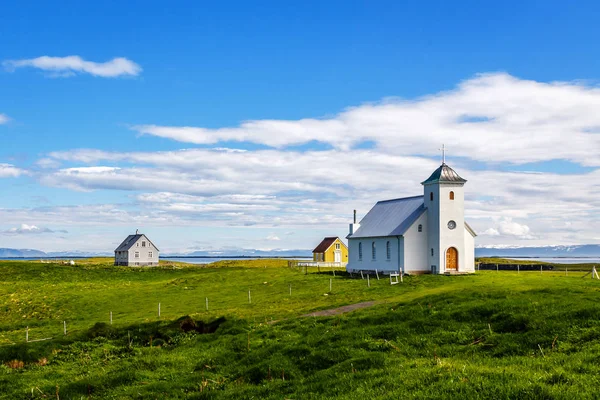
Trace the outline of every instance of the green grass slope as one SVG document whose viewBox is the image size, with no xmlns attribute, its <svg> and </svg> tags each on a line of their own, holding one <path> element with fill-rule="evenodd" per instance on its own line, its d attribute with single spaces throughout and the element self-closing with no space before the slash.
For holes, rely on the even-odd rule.
<svg viewBox="0 0 600 400">
<path fill-rule="evenodd" d="M 0 397 L 13 399 L 46 398 L 75 399 L 85 398 L 276 399 L 371 399 L 424 398 L 537 399 L 596 398 L 600 375 L 600 281 L 557 272 L 483 272 L 467 276 L 417 276 L 405 278 L 404 283 L 392 286 L 387 281 L 351 279 L 344 274 L 305 273 L 278 260 L 239 260 L 206 267 L 171 266 L 151 269 L 115 268 L 100 262 L 74 266 L 20 262 L 0 262 Z M 207 322 L 223 316 L 227 320 L 213 333 L 183 332 L 177 319 L 185 315 Z M 378 305 L 331 317 L 298 317 L 306 313 L 374 299 Z M 30 339 L 54 337 L 50 340 L 25 343 L 25 327 L 30 326 Z M 113 311 L 114 325 L 108 324 L 108 311 Z M 63 321 L 67 321 L 68 333 L 63 336 Z M 161 302 L 161 319 L 157 314 L 157 303 Z M 205 310 L 205 297 L 209 297 L 209 311 Z M 250 289 L 253 303 L 247 302 Z"/>
</svg>

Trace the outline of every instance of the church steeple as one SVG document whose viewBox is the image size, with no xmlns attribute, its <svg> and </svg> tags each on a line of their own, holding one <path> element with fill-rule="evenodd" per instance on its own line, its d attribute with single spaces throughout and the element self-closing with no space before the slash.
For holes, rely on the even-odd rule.
<svg viewBox="0 0 600 400">
<path fill-rule="evenodd" d="M 427 228 L 428 232 L 429 264 L 433 273 L 460 272 L 470 269 L 470 260 L 466 257 L 464 211 L 464 186 L 467 181 L 445 163 L 445 146 L 443 146 L 443 162 L 422 184 L 424 188 L 424 204 L 428 210 Z M 471 253 L 469 249 L 469 258 Z"/>
<path fill-rule="evenodd" d="M 440 167 L 433 172 L 429 178 L 422 182 L 423 185 L 435 183 L 465 183 L 468 181 L 461 177 L 450 167 L 447 164 L 443 163 Z"/>
</svg>

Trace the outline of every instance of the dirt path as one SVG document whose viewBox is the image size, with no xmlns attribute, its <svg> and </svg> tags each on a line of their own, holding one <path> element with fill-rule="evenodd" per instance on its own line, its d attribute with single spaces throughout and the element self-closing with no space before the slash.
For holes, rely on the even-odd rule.
<svg viewBox="0 0 600 400">
<path fill-rule="evenodd" d="M 368 302 L 363 302 L 344 306 L 332 309 L 317 311 L 312 313 L 301 315 L 301 317 L 326 316 L 331 316 L 353 311 L 359 309 L 370 307 L 376 304 L 376 301 L 366 301 Z"/>
</svg>

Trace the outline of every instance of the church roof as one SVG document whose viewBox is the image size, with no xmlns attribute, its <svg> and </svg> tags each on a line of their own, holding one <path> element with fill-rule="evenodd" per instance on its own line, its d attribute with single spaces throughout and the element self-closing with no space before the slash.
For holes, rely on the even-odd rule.
<svg viewBox="0 0 600 400">
<path fill-rule="evenodd" d="M 445 183 L 443 182 L 450 183 L 463 183 L 468 182 L 461 177 L 450 167 L 446 164 L 442 162 L 442 165 L 432 173 L 430 177 L 421 184 L 437 183 L 440 182 Z"/>
<path fill-rule="evenodd" d="M 356 232 L 348 237 L 353 238 L 381 237 L 390 236 L 402 236 L 407 230 L 426 210 L 423 196 L 416 196 L 404 198 L 380 201 L 375 204 L 375 205 L 360 222 L 360 226 Z"/>
</svg>

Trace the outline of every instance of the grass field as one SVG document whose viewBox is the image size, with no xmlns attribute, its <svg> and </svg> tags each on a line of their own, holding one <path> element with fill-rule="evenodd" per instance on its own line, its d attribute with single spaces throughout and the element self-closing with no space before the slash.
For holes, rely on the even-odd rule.
<svg viewBox="0 0 600 400">
<path fill-rule="evenodd" d="M 0 397 L 13 399 L 46 398 L 75 399 L 85 398 L 296 399 L 346 398 L 351 399 L 443 398 L 548 399 L 596 398 L 600 379 L 600 283 L 580 273 L 483 271 L 469 276 L 413 276 L 392 287 L 387 279 L 369 281 L 350 278 L 342 273 L 304 273 L 281 260 L 225 261 L 206 267 L 173 263 L 158 268 L 138 269 L 110 266 L 110 260 L 94 259 L 72 266 L 34 262 L 0 262 Z M 185 315 L 207 322 L 223 317 L 227 319 L 213 334 L 183 333 L 177 319 Z M 332 317 L 298 317 L 312 312 L 375 299 L 375 306 Z M 52 336 L 52 340 L 25 343 L 26 326 L 31 341 Z M 63 321 L 67 321 L 67 336 L 63 335 Z M 205 298 L 209 298 L 209 311 L 205 310 Z M 108 324 L 111 310 L 114 322 Z"/>
</svg>

